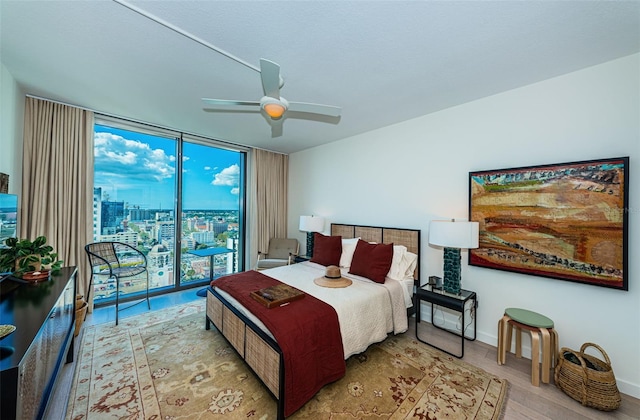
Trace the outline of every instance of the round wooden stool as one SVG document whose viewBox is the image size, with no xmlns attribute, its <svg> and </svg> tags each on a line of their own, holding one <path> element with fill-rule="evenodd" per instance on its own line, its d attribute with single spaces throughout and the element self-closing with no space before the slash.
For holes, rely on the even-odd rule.
<svg viewBox="0 0 640 420">
<path fill-rule="evenodd" d="M 542 314 L 519 308 L 507 308 L 503 316 L 498 323 L 498 365 L 506 364 L 506 351 L 511 351 L 512 333 L 514 327 L 516 331 L 516 357 L 522 358 L 521 334 L 523 329 L 531 333 L 532 385 L 539 386 L 540 377 L 539 368 L 540 338 L 542 336 L 542 383 L 550 383 L 550 369 L 554 367 L 557 362 L 558 352 L 558 336 L 552 320 Z"/>
</svg>

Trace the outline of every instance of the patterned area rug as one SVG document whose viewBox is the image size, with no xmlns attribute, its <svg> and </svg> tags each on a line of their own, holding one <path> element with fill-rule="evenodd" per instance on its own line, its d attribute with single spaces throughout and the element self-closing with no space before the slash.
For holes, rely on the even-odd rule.
<svg viewBox="0 0 640 420">
<path fill-rule="evenodd" d="M 198 302 L 166 309 L 122 320 L 117 328 L 113 323 L 88 327 L 84 332 L 68 407 L 67 419 L 214 419 L 219 418 L 272 419 L 276 417 L 276 403 L 272 396 L 214 327 L 208 331 L 204 329 L 204 299 Z M 395 419 L 408 418 L 431 419 L 496 419 L 501 417 L 508 385 L 506 381 L 419 343 L 404 334 L 392 337 L 347 360 L 347 376 L 326 386 L 290 419 Z"/>
</svg>

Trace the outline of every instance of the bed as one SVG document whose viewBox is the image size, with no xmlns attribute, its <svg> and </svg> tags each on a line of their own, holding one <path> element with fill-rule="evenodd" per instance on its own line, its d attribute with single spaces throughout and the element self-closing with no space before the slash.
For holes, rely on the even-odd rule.
<svg viewBox="0 0 640 420">
<path fill-rule="evenodd" d="M 364 351 L 371 344 L 382 341 L 389 335 L 407 331 L 409 314 L 413 312 L 413 288 L 419 281 L 420 230 L 340 224 L 331 224 L 331 234 L 318 239 L 341 243 L 340 268 L 342 276 L 352 281 L 350 287 L 335 289 L 317 286 L 312 279 L 324 276 L 326 267 L 314 260 L 256 272 L 244 272 L 213 280 L 207 290 L 206 329 L 212 322 L 276 398 L 278 419 L 289 416 L 308 401 L 321 387 L 344 376 L 345 359 Z M 282 283 L 287 284 L 305 293 L 304 298 L 285 307 L 266 309 L 248 296 L 250 291 Z M 362 276 L 362 249 L 368 247 L 382 249 L 377 244 L 393 244 L 393 263 L 382 279 L 369 274 L 368 266 Z M 317 376 L 317 371 L 305 372 L 311 359 L 321 364 L 322 376 L 311 382 L 307 375 Z M 378 262 L 371 256 L 371 268 Z M 314 255 L 319 246 L 317 241 L 314 250 Z M 294 332 L 302 336 L 293 338 Z M 298 353 L 308 355 L 306 359 Z"/>
</svg>

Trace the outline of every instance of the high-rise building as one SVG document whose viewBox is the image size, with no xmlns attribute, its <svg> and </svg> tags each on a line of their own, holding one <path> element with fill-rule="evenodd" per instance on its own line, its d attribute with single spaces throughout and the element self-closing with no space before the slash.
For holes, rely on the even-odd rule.
<svg viewBox="0 0 640 420">
<path fill-rule="evenodd" d="M 228 227 L 228 223 L 222 219 L 218 220 L 215 220 L 209 224 L 208 230 L 214 231 L 216 235 L 227 231 Z"/>
<path fill-rule="evenodd" d="M 212 244 L 215 243 L 216 237 L 217 236 L 215 232 L 211 231 L 205 231 L 203 232 L 193 232 L 190 236 L 198 243 L 208 244 Z"/>
<path fill-rule="evenodd" d="M 113 234 L 105 235 L 101 235 L 100 241 L 113 241 L 122 242 L 137 248 L 139 240 L 139 236 L 137 232 L 131 231 L 125 232 L 120 232 Z"/>
<path fill-rule="evenodd" d="M 182 242 L 181 246 L 190 250 L 191 250 L 195 249 L 196 243 L 196 241 L 190 236 L 183 236 L 181 242 Z"/>
<path fill-rule="evenodd" d="M 101 234 L 101 216 L 102 188 L 98 187 L 94 188 L 93 199 L 93 237 L 95 241 L 99 241 Z"/>
<path fill-rule="evenodd" d="M 101 234 L 113 234 L 122 231 L 122 222 L 124 219 L 124 201 L 101 201 Z"/>
<path fill-rule="evenodd" d="M 175 234 L 175 225 L 173 221 L 156 221 L 155 230 L 155 237 L 158 243 L 164 244 L 171 250 L 173 250 Z"/>
<path fill-rule="evenodd" d="M 151 220 L 155 219 L 155 211 L 147 209 L 131 208 L 129 211 L 129 221 L 138 221 Z"/>
</svg>

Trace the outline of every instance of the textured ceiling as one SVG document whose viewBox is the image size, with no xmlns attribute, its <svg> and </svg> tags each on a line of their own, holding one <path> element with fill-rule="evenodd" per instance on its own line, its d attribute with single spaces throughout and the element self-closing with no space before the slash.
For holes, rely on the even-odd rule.
<svg viewBox="0 0 640 420">
<path fill-rule="evenodd" d="M 0 1 L 0 60 L 26 93 L 148 123 L 249 146 L 289 153 L 327 143 L 631 54 L 640 51 L 640 2 L 636 1 L 168 1 Z M 205 111 L 200 98 L 259 100 L 263 93 L 258 67 L 260 57 L 280 63 L 285 84 L 280 93 L 289 100 L 342 106 L 342 116 L 337 124 L 301 119 L 286 118 L 282 137 L 272 138 L 269 125 L 260 113 Z M 180 34 L 185 32 L 246 62 L 248 67 Z"/>
</svg>

